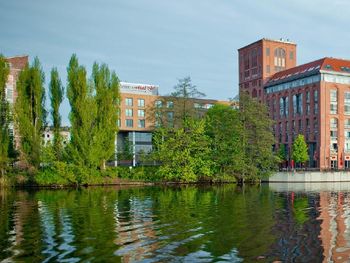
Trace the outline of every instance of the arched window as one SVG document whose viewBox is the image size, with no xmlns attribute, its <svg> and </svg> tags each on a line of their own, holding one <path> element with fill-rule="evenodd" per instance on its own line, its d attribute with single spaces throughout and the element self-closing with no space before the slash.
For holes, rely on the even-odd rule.
<svg viewBox="0 0 350 263">
<path fill-rule="evenodd" d="M 286 62 L 286 51 L 282 48 L 276 48 L 274 52 L 274 59 L 275 71 L 277 72 L 285 69 L 286 65 L 285 60 Z"/>
</svg>

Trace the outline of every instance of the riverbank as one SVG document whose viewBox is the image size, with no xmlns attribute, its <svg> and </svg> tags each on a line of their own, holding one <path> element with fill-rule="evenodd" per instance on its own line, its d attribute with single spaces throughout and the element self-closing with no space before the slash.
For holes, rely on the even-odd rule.
<svg viewBox="0 0 350 263">
<path fill-rule="evenodd" d="M 312 182 L 350 182 L 350 171 L 290 171 L 286 172 L 277 172 L 268 178 L 263 179 L 262 182 L 277 183 L 289 183 Z"/>
<path fill-rule="evenodd" d="M 231 176 L 220 175 L 209 177 L 201 177 L 195 182 L 174 181 L 168 180 L 166 176 L 159 175 L 158 167 L 151 166 L 129 167 L 109 167 L 104 171 L 88 169 L 74 166 L 70 167 L 56 167 L 47 167 L 34 173 L 31 173 L 27 171 L 13 171 L 5 176 L 0 178 L 0 187 L 40 187 L 59 188 L 85 186 L 97 186 L 120 185 L 163 185 L 186 184 L 210 184 L 235 183 L 237 182 L 235 178 Z"/>
</svg>

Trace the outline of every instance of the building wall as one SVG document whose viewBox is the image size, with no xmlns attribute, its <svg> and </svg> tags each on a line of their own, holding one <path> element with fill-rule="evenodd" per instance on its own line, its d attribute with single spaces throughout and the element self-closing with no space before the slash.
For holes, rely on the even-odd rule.
<svg viewBox="0 0 350 263">
<path fill-rule="evenodd" d="M 244 91 L 253 97 L 258 97 L 261 102 L 264 98 L 263 86 L 271 75 L 283 69 L 288 69 L 296 66 L 296 44 L 282 40 L 281 41 L 277 40 L 262 39 L 258 41 L 241 48 L 238 50 L 239 54 L 239 86 L 240 92 Z M 277 49 L 283 49 L 285 53 L 284 60 L 278 60 L 279 57 L 274 56 Z M 281 63 L 281 68 L 277 68 L 276 62 L 277 64 Z"/>
<path fill-rule="evenodd" d="M 288 159 L 291 159 L 292 145 L 294 140 L 298 134 L 303 134 L 307 143 L 309 146 L 309 150 L 310 167 L 316 167 L 320 154 L 320 142 L 319 133 L 320 113 L 319 90 L 320 83 L 313 83 L 315 84 L 301 86 L 295 89 L 289 89 L 279 92 L 267 94 L 265 100 L 269 109 L 269 115 L 274 121 L 274 125 L 273 129 L 276 141 L 276 149 L 280 147 L 281 144 L 285 144 L 288 154 Z M 302 113 L 294 113 L 293 96 L 302 94 Z M 283 109 L 281 115 L 281 99 L 288 98 L 288 102 L 287 106 L 288 110 L 288 115 L 285 114 Z M 314 92 L 317 91 L 317 99 L 315 99 Z M 309 92 L 309 101 L 307 98 Z M 316 103 L 318 106 L 314 107 Z"/>
</svg>

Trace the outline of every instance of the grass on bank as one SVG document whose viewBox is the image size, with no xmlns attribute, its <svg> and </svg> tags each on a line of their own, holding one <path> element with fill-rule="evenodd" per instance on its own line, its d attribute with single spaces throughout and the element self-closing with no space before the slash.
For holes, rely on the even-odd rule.
<svg viewBox="0 0 350 263">
<path fill-rule="evenodd" d="M 159 171 L 159 167 L 155 166 L 140 166 L 131 168 L 122 166 L 118 167 L 107 167 L 107 169 L 103 171 L 74 165 L 61 162 L 54 162 L 49 166 L 41 168 L 39 171 L 33 172 L 14 169 L 8 172 L 6 176 L 0 178 L 0 186 L 14 186 L 18 185 L 27 186 L 70 186 L 93 185 L 98 185 L 117 184 L 121 182 L 147 182 L 162 183 L 169 182 Z M 236 179 L 232 176 L 228 175 L 216 175 L 218 176 L 204 177 L 200 177 L 197 182 L 210 183 L 235 183 Z"/>
</svg>

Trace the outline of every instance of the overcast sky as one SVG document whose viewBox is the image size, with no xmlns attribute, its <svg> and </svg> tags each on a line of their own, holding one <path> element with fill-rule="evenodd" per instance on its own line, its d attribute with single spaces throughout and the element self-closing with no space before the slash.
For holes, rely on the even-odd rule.
<svg viewBox="0 0 350 263">
<path fill-rule="evenodd" d="M 284 1 L 272 0 L 174 0 L 101 0 L 97 1 L 83 0 L 30 0 L 0 0 L 0 53 L 6 56 L 28 54 L 31 60 L 38 55 L 46 74 L 46 85 L 48 81 L 50 68 L 54 66 L 59 69 L 63 83 L 66 84 L 66 67 L 72 53 L 76 53 L 80 61 L 90 70 L 94 61 L 107 63 L 111 69 L 115 70 L 121 81 L 160 85 L 160 94 L 168 94 L 180 78 L 191 76 L 193 83 L 211 99 L 225 99 L 235 96 L 238 91 L 237 49 L 264 37 L 276 39 L 283 37 L 297 43 L 297 63 L 300 64 L 326 56 L 345 58 L 350 58 L 350 48 L 349 19 L 350 1 L 344 0 L 289 0 Z M 64 125 L 68 123 L 69 102 L 65 101 L 62 107 Z"/>
</svg>

